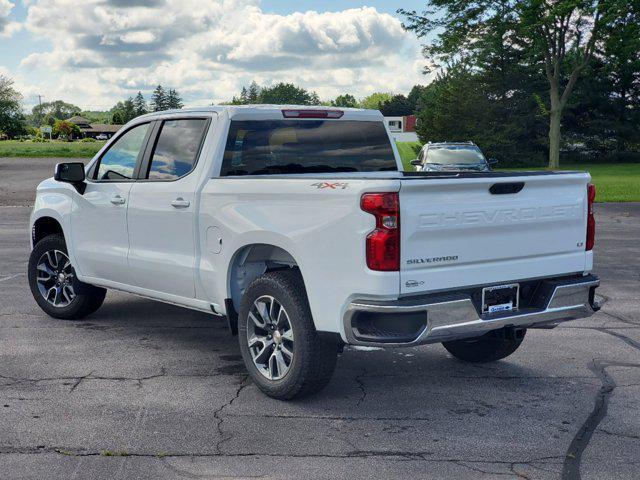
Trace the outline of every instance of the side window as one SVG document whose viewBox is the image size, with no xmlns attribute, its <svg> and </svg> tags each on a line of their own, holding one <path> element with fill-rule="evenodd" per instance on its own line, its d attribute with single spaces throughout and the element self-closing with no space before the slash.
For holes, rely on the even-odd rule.
<svg viewBox="0 0 640 480">
<path fill-rule="evenodd" d="M 101 158 L 94 178 L 97 180 L 128 180 L 132 179 L 138 157 L 143 146 L 150 124 L 144 124 L 132 128 L 119 138 L 107 151 Z"/>
<path fill-rule="evenodd" d="M 151 180 L 174 180 L 184 176 L 192 171 L 196 162 L 204 136 L 207 120 L 203 119 L 181 119 L 177 120 L 168 120 L 163 122 L 151 159 L 149 170 L 147 178 Z"/>
</svg>

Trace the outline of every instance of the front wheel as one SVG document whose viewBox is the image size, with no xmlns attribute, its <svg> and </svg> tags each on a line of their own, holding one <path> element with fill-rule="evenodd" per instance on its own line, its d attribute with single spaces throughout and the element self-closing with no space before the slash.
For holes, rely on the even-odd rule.
<svg viewBox="0 0 640 480">
<path fill-rule="evenodd" d="M 479 337 L 447 342 L 443 342 L 443 345 L 448 352 L 458 359 L 466 362 L 477 363 L 484 363 L 496 361 L 507 357 L 515 352 L 519 347 L 524 339 L 526 333 L 526 329 L 520 329 L 516 330 L 508 329 L 504 329 L 489 332 Z"/>
<path fill-rule="evenodd" d="M 321 337 L 315 329 L 302 279 L 297 270 L 270 272 L 254 280 L 247 289 L 242 299 L 238 320 L 238 335 L 242 356 L 246 367 L 257 387 L 270 397 L 287 400 L 312 394 L 322 390 L 330 380 L 336 364 L 338 348 L 336 343 Z"/>
<path fill-rule="evenodd" d="M 53 234 L 44 238 L 37 243 L 31 253 L 28 266 L 28 276 L 29 284 L 33 297 L 43 311 L 54 318 L 67 319 L 80 319 L 96 311 L 102 305 L 107 290 L 83 283 L 78 280 L 68 255 L 65 241 L 63 236 L 59 234 Z"/>
</svg>

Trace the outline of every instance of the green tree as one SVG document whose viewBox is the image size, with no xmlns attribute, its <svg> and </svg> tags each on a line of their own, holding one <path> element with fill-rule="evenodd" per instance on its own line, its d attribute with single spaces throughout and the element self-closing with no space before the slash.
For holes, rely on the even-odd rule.
<svg viewBox="0 0 640 480">
<path fill-rule="evenodd" d="M 73 141 L 74 135 L 78 136 L 81 133 L 79 127 L 71 122 L 67 120 L 56 120 L 56 121 L 53 127 L 53 134 L 57 136 L 60 139 L 65 139 L 69 141 Z"/>
<path fill-rule="evenodd" d="M 31 121 L 34 126 L 38 127 L 43 124 L 48 124 L 52 125 L 56 119 L 65 120 L 80 114 L 81 110 L 78 106 L 60 100 L 56 100 L 51 102 L 47 102 L 34 106 L 32 110 Z"/>
<path fill-rule="evenodd" d="M 309 101 L 308 105 L 322 105 L 322 101 L 320 99 L 318 94 L 314 91 L 313 90 L 310 94 Z"/>
<path fill-rule="evenodd" d="M 421 96 L 427 87 L 422 85 L 415 85 L 411 90 L 407 98 L 411 109 L 412 114 L 415 114 L 420 109 L 419 100 Z"/>
<path fill-rule="evenodd" d="M 237 105 L 243 105 L 247 104 L 245 99 L 244 99 L 241 97 L 233 96 L 232 100 L 229 102 L 224 102 L 224 104 Z"/>
<path fill-rule="evenodd" d="M 127 100 L 118 102 L 111 110 L 111 120 L 113 124 L 118 124 L 122 125 L 127 123 L 138 116 L 136 109 L 134 98 L 130 97 Z"/>
<path fill-rule="evenodd" d="M 463 65 L 456 65 L 440 75 L 426 88 L 421 97 L 423 108 L 419 114 L 416 130 L 422 142 L 462 141 L 477 140 L 476 119 L 485 104 L 479 85 L 468 68 Z"/>
<path fill-rule="evenodd" d="M 249 87 L 247 94 L 247 103 L 250 104 L 255 104 L 259 102 L 260 98 L 261 90 L 258 84 L 254 81 L 253 80 Z"/>
<path fill-rule="evenodd" d="M 431 0 L 424 12 L 398 10 L 406 16 L 405 28 L 413 31 L 421 38 L 430 38 L 424 49 L 425 54 L 435 67 L 462 59 L 477 68 L 482 68 L 482 61 L 488 51 L 495 51 L 497 39 L 503 46 L 502 50 L 512 49 L 524 52 L 531 67 L 547 81 L 546 108 L 549 119 L 549 167 L 558 167 L 559 161 L 562 116 L 579 78 L 592 59 L 596 46 L 606 38 L 608 26 L 622 15 L 628 2 L 621 0 L 476 0 L 472 1 L 454 0 Z"/>
<path fill-rule="evenodd" d="M 358 106 L 358 102 L 354 96 L 350 94 L 342 94 L 344 95 L 339 95 L 336 99 L 331 102 L 332 106 L 348 108 L 355 108 Z"/>
<path fill-rule="evenodd" d="M 386 93 L 376 92 L 366 97 L 360 101 L 360 107 L 366 109 L 379 110 L 383 102 L 390 100 L 394 96 L 390 93 Z"/>
<path fill-rule="evenodd" d="M 122 110 L 120 109 L 116 109 L 118 110 L 113 111 L 111 118 L 111 123 L 115 125 L 124 125 L 126 122 L 124 114 Z"/>
<path fill-rule="evenodd" d="M 247 104 L 249 103 L 248 98 L 248 92 L 247 88 L 243 86 L 241 92 L 240 97 L 238 98 L 234 97 L 232 101 L 232 104 L 236 104 L 240 105 Z"/>
<path fill-rule="evenodd" d="M 229 103 L 233 105 L 258 104 L 286 104 L 309 105 L 318 105 L 322 104 L 316 92 L 310 92 L 303 88 L 290 83 L 278 83 L 270 87 L 260 87 L 254 80 L 248 88 L 243 87 L 239 96 L 234 96 Z"/>
<path fill-rule="evenodd" d="M 401 116 L 410 115 L 414 113 L 414 109 L 408 99 L 404 95 L 400 94 L 398 95 L 394 95 L 391 99 L 383 101 L 379 109 L 384 116 Z"/>
<path fill-rule="evenodd" d="M 133 100 L 135 112 L 136 116 L 140 116 L 148 113 L 148 107 L 143 94 L 139 91 L 136 95 Z"/>
<path fill-rule="evenodd" d="M 132 97 L 129 97 L 128 99 L 123 102 L 126 123 L 127 122 L 131 120 L 137 116 L 135 105 L 135 104 Z"/>
<path fill-rule="evenodd" d="M 640 160 L 640 79 L 640 1 L 634 8 L 630 8 L 629 14 L 615 22 L 611 34 L 607 36 L 607 41 L 601 45 L 599 53 L 584 72 L 583 78 L 576 87 L 572 100 L 568 103 L 563 120 L 564 137 L 571 147 L 570 154 L 583 157 L 587 151 L 601 159 L 619 159 Z M 580 149 L 574 146 L 585 146 Z"/>
<path fill-rule="evenodd" d="M 263 87 L 259 96 L 259 102 L 266 104 L 279 104 L 306 105 L 317 104 L 317 95 L 313 94 L 302 88 L 290 83 L 278 83 L 270 87 Z"/>
<path fill-rule="evenodd" d="M 167 109 L 167 95 L 164 89 L 160 84 L 155 89 L 152 94 L 151 103 L 151 108 L 153 112 L 162 111 Z"/>
<path fill-rule="evenodd" d="M 503 165 L 529 165 L 544 162 L 546 146 L 544 117 L 535 114 L 537 107 L 534 97 L 524 92 L 511 92 L 510 102 L 503 103 L 499 100 L 500 92 L 496 89 L 493 76 L 484 72 L 476 71 L 463 63 L 451 65 L 446 71 L 439 73 L 436 79 L 424 89 L 418 101 L 422 107 L 418 112 L 417 132 L 422 142 L 457 141 L 473 141 L 479 145 L 487 156 L 499 159 Z"/>
<path fill-rule="evenodd" d="M 13 81 L 6 77 L 0 75 L 0 134 L 6 135 L 10 137 L 26 134 L 26 120 L 21 108 L 20 104 L 22 97 L 20 93 L 13 87 Z"/>
<path fill-rule="evenodd" d="M 180 109 L 184 107 L 182 99 L 175 89 L 170 89 L 167 95 L 166 100 L 166 109 Z"/>
<path fill-rule="evenodd" d="M 233 105 L 242 105 L 255 104 L 259 103 L 260 99 L 260 88 L 254 80 L 248 88 L 243 85 L 241 92 L 239 96 L 234 96 L 229 103 Z"/>
<path fill-rule="evenodd" d="M 82 111 L 79 115 L 85 118 L 91 123 L 97 123 L 108 124 L 111 120 L 111 113 L 107 111 L 98 111 L 94 110 L 92 111 Z"/>
</svg>

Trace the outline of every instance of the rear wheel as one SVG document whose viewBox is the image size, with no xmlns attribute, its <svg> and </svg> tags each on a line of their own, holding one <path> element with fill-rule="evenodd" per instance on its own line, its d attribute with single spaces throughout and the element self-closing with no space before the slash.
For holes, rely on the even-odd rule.
<svg viewBox="0 0 640 480">
<path fill-rule="evenodd" d="M 28 266 L 28 276 L 29 284 L 33 297 L 44 312 L 53 317 L 63 319 L 80 319 L 96 311 L 102 305 L 107 290 L 83 283 L 78 280 L 68 255 L 65 241 L 63 236 L 59 234 L 53 234 L 44 238 L 37 243 L 31 253 Z"/>
<path fill-rule="evenodd" d="M 267 395 L 279 399 L 293 399 L 318 392 L 329 382 L 335 368 L 338 349 L 337 343 L 320 336 L 315 329 L 301 276 L 296 270 L 270 272 L 256 279 L 247 289 L 242 299 L 238 320 L 238 335 L 242 356 L 246 367 L 256 385 Z"/>
<path fill-rule="evenodd" d="M 516 351 L 519 347 L 524 339 L 526 333 L 526 329 L 503 329 L 489 332 L 479 337 L 472 338 L 447 342 L 443 342 L 443 345 L 448 352 L 458 359 L 466 362 L 479 363 L 493 362 L 507 357 Z"/>
</svg>

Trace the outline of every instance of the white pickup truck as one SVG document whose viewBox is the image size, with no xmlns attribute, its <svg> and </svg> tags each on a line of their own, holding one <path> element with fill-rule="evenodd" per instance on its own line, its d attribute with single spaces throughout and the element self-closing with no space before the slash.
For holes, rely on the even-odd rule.
<svg viewBox="0 0 640 480">
<path fill-rule="evenodd" d="M 30 288 L 37 303 L 49 316 L 75 320 L 98 310 L 109 287 L 223 317 L 233 333 L 239 333 L 240 350 L 249 373 L 262 392 L 284 400 L 316 392 L 328 383 L 343 345 L 406 346 L 440 342 L 454 357 L 471 362 L 496 361 L 516 351 L 528 328 L 550 328 L 562 321 L 589 316 L 598 308 L 593 296 L 599 281 L 592 271 L 595 223 L 592 208 L 595 193 L 588 174 L 576 172 L 403 172 L 400 158 L 379 111 L 281 106 L 225 106 L 147 114 L 130 122 L 88 163 L 57 164 L 54 177 L 39 184 L 31 222 L 32 251 L 28 268 Z"/>
</svg>

